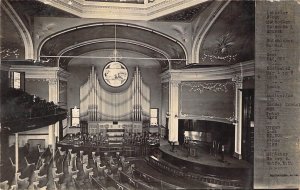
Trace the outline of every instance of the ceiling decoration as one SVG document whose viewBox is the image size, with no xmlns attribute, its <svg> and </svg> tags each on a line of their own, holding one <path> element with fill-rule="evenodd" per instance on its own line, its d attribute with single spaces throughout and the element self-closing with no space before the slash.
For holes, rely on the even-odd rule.
<svg viewBox="0 0 300 190">
<path fill-rule="evenodd" d="M 24 59 L 25 57 L 25 49 L 23 41 L 21 36 L 18 30 L 15 25 L 2 8 L 1 9 L 1 31 L 0 35 L 1 47 L 0 56 L 1 54 L 1 59 L 9 59 L 13 60 L 20 59 Z"/>
<path fill-rule="evenodd" d="M 154 21 L 169 21 L 179 22 L 177 21 L 186 22 L 190 22 L 192 21 L 204 11 L 212 2 L 213 1 L 208 1 L 182 10 L 177 11 L 167 15 L 154 19 Z"/>
<path fill-rule="evenodd" d="M 229 64 L 234 63 L 238 55 L 238 51 L 236 51 L 233 47 L 235 43 L 234 41 L 234 37 L 231 33 L 227 33 L 223 35 L 222 35 L 216 39 L 215 44 L 210 48 L 203 50 L 203 54 L 201 58 L 203 62 L 214 63 L 216 64 L 225 63 Z"/>
<path fill-rule="evenodd" d="M 200 58 L 199 63 L 202 64 L 225 65 L 233 64 L 250 60 L 254 60 L 254 52 L 255 30 L 255 2 L 251 1 L 232 1 L 224 10 L 213 24 L 207 33 L 202 43 L 199 54 L 200 54 Z"/>
</svg>

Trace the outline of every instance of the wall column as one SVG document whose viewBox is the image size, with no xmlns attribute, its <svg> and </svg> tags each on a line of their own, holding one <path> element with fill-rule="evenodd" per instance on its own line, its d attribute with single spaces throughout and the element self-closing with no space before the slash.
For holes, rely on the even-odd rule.
<svg viewBox="0 0 300 190">
<path fill-rule="evenodd" d="M 169 121 L 168 125 L 169 127 L 169 141 L 171 142 L 175 142 L 178 146 L 178 123 L 179 97 L 179 89 L 178 87 L 180 83 L 180 81 L 176 81 L 170 80 L 172 81 L 169 81 Z"/>
<path fill-rule="evenodd" d="M 15 178 L 16 184 L 15 184 L 16 186 L 16 190 L 18 187 L 17 179 L 17 175 L 19 168 L 19 142 L 18 133 L 15 133 Z"/>
<path fill-rule="evenodd" d="M 49 84 L 49 102 L 53 101 L 53 103 L 57 105 L 59 100 L 59 86 L 58 79 L 54 78 L 55 79 L 50 79 L 48 80 Z M 57 130 L 59 126 L 59 122 L 56 123 L 52 125 L 49 125 L 49 143 L 47 144 L 51 145 L 53 152 L 52 151 L 53 155 L 55 153 L 56 137 L 56 128 Z"/>
<path fill-rule="evenodd" d="M 233 78 L 233 81 L 235 81 L 235 120 L 236 122 L 234 123 L 235 127 L 235 148 L 234 155 L 233 155 L 235 158 L 242 159 L 242 149 L 241 151 L 242 143 L 242 95 L 243 81 L 242 77 L 238 76 L 237 76 Z"/>
</svg>

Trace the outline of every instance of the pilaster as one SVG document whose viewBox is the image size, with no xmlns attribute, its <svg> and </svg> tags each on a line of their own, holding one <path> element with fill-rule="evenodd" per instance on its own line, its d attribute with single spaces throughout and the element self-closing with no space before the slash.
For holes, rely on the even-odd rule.
<svg viewBox="0 0 300 190">
<path fill-rule="evenodd" d="M 232 80 L 235 82 L 235 120 L 234 124 L 235 128 L 235 149 L 234 154 L 233 156 L 239 159 L 242 159 L 242 149 L 241 151 L 242 143 L 242 94 L 243 82 L 243 78 L 239 75 L 235 75 Z"/>
<path fill-rule="evenodd" d="M 174 142 L 177 144 L 178 144 L 178 124 L 179 106 L 179 87 L 180 81 L 176 81 L 173 80 L 169 81 L 169 122 L 168 127 L 169 125 L 169 141 Z"/>
</svg>

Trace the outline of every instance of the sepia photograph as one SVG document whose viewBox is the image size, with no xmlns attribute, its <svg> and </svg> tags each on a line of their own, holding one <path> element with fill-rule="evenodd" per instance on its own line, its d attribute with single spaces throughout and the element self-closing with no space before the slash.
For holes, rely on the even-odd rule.
<svg viewBox="0 0 300 190">
<path fill-rule="evenodd" d="M 91 189 L 109 190 L 226 189 L 298 189 L 300 185 L 300 8 L 300 0 L 281 1 L 277 0 L 246 1 L 240 0 L 2 0 L 0 14 L 1 68 L 0 179 L 0 190 L 28 189 L 32 190 Z"/>
</svg>

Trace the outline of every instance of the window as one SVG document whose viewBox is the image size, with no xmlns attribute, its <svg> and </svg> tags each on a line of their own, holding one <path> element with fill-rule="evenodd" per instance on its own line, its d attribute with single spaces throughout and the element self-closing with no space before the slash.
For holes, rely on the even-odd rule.
<svg viewBox="0 0 300 190">
<path fill-rule="evenodd" d="M 71 126 L 78 127 L 80 127 L 80 118 L 79 113 L 80 109 L 75 106 L 74 108 L 71 108 Z"/>
<path fill-rule="evenodd" d="M 150 125 L 158 125 L 158 114 L 159 116 L 158 112 L 158 108 L 151 108 L 150 111 Z"/>
<path fill-rule="evenodd" d="M 10 72 L 10 87 L 17 89 L 20 89 L 24 90 L 25 84 L 25 73 L 23 72 Z"/>
</svg>

